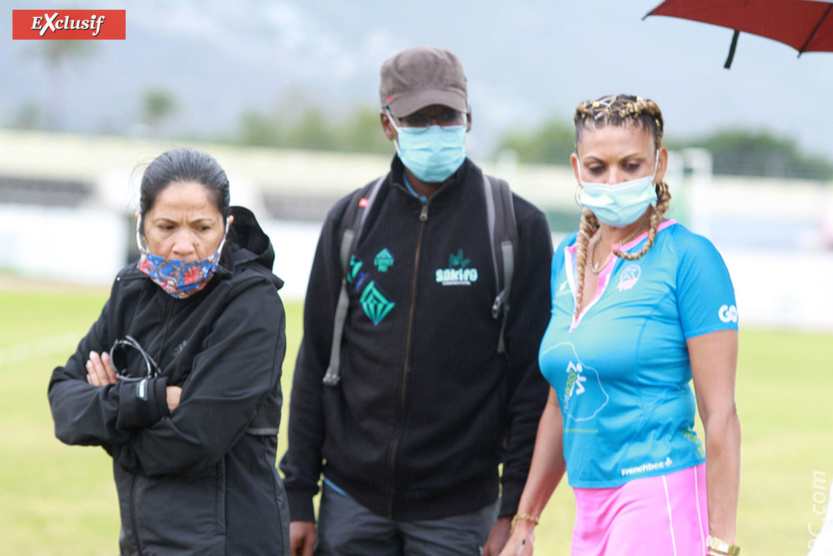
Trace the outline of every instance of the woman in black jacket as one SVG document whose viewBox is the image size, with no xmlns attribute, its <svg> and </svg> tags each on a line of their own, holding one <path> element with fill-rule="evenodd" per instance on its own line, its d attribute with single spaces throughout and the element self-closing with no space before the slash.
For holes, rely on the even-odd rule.
<svg viewBox="0 0 833 556">
<path fill-rule="evenodd" d="M 288 555 L 288 515 L 283 486 L 275 467 L 281 403 L 280 377 L 285 348 L 285 314 L 277 291 L 283 283 L 270 272 L 275 255 L 270 242 L 249 210 L 229 206 L 229 184 L 225 173 L 213 157 L 190 148 L 164 152 L 148 166 L 143 176 L 136 234 L 141 253 L 140 261 L 121 270 L 102 313 L 65 366 L 54 369 L 48 393 L 58 439 L 70 445 L 101 445 L 112 458 L 122 523 L 119 540 L 121 555 Z"/>
</svg>

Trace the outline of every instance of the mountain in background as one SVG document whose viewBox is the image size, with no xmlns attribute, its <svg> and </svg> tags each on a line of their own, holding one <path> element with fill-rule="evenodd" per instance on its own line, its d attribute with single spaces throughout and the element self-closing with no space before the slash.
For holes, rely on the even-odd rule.
<svg viewBox="0 0 833 556">
<path fill-rule="evenodd" d="M 658 1 L 595 0 L 564 2 L 533 0 L 516 2 L 423 0 L 418 2 L 307 0 L 303 1 L 134 1 L 127 6 L 127 41 L 89 41 L 87 50 L 69 55 L 60 63 L 49 63 L 45 41 L 11 41 L 11 10 L 29 8 L 19 1 L 0 0 L 0 27 L 8 33 L 0 50 L 0 126 L 21 126 L 32 120 L 59 129 L 94 133 L 145 134 L 147 91 L 166 91 L 178 107 L 154 130 L 164 135 L 235 139 L 246 111 L 267 112 L 286 109 L 286 98 L 300 98 L 323 109 L 326 117 L 338 118 L 358 107 L 378 107 L 378 69 L 384 59 L 407 46 L 426 44 L 446 47 L 459 55 L 467 71 L 474 121 L 469 150 L 482 156 L 490 152 L 500 134 L 510 126 L 535 126 L 554 116 L 568 123 L 578 102 L 613 92 L 631 92 L 655 99 L 663 109 L 670 136 L 701 135 L 719 126 L 770 130 L 798 140 L 803 148 L 833 157 L 830 108 L 820 99 L 833 98 L 833 55 L 809 54 L 796 61 L 794 52 L 776 42 L 743 34 L 732 70 L 721 68 L 731 36 L 730 30 L 663 17 L 640 20 Z M 100 0 L 90 0 L 69 7 L 89 9 L 124 7 Z"/>
</svg>

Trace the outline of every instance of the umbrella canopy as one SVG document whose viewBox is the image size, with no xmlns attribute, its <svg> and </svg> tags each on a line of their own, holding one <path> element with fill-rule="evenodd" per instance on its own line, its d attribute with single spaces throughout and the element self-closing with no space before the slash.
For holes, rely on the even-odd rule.
<svg viewBox="0 0 833 556">
<path fill-rule="evenodd" d="M 658 15 L 682 18 L 726 27 L 735 30 L 725 66 L 727 70 L 731 65 L 740 32 L 750 33 L 782 42 L 796 49 L 800 55 L 805 52 L 833 51 L 833 2 L 827 1 L 799 0 L 667 0 L 644 16 Z"/>
</svg>

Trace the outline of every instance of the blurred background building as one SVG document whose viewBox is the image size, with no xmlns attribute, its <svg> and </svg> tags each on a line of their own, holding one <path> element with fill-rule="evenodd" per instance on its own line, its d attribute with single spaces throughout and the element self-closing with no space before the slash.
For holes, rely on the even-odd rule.
<svg viewBox="0 0 833 556">
<path fill-rule="evenodd" d="M 134 214 L 138 205 L 138 185 L 145 164 L 178 142 L 106 136 L 0 130 L 0 271 L 9 275 L 106 286 L 121 267 L 137 257 Z M 673 197 L 670 216 L 709 238 L 719 247 L 733 276 L 742 322 L 770 326 L 833 329 L 833 291 L 823 284 L 833 272 L 833 185 L 830 181 L 715 175 L 709 150 L 686 148 L 672 152 L 668 178 Z M 275 272 L 285 280 L 284 298 L 303 300 L 320 226 L 333 202 L 387 170 L 391 155 L 258 147 L 186 142 L 215 156 L 230 176 L 232 203 L 251 207 L 274 242 L 276 253 Z M 547 213 L 555 243 L 577 226 L 579 212 L 574 200 L 575 182 L 570 166 L 520 163 L 516 152 L 506 149 L 482 165 L 486 171 L 508 179 L 514 190 Z"/>
</svg>

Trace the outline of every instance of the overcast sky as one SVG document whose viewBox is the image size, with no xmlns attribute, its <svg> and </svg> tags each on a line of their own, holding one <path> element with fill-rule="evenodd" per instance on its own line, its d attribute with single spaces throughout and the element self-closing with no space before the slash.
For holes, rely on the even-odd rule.
<svg viewBox="0 0 833 556">
<path fill-rule="evenodd" d="M 833 53 L 812 53 L 796 58 L 796 52 L 782 43 L 742 34 L 731 71 L 722 69 L 733 32 L 727 29 L 666 17 L 642 18 L 659 0 L 464 0 L 236 0 L 133 0 L 127 4 L 92 0 L 76 0 L 70 5 L 51 3 L 50 8 L 127 8 L 127 41 L 97 41 L 89 56 L 71 65 L 58 80 L 49 76 L 38 53 L 43 43 L 11 40 L 11 10 L 30 8 L 29 2 L 0 0 L 0 27 L 5 34 L 0 55 L 0 125 L 10 122 L 26 102 L 47 104 L 60 97 L 66 123 L 88 131 L 128 132 L 138 119 L 141 94 L 150 87 L 163 87 L 177 96 L 182 107 L 172 125 L 193 134 L 233 134 L 246 108 L 269 109 L 289 90 L 298 90 L 337 114 L 358 104 L 377 105 L 378 68 L 389 55 L 413 45 L 438 45 L 454 51 L 463 61 L 469 80 L 469 93 L 474 112 L 473 144 L 487 145 L 501 129 L 512 123 L 531 125 L 553 115 L 568 121 L 579 101 L 615 92 L 629 92 L 656 100 L 665 114 L 668 136 L 686 138 L 724 127 L 765 128 L 795 139 L 808 151 L 833 156 Z"/>
</svg>

